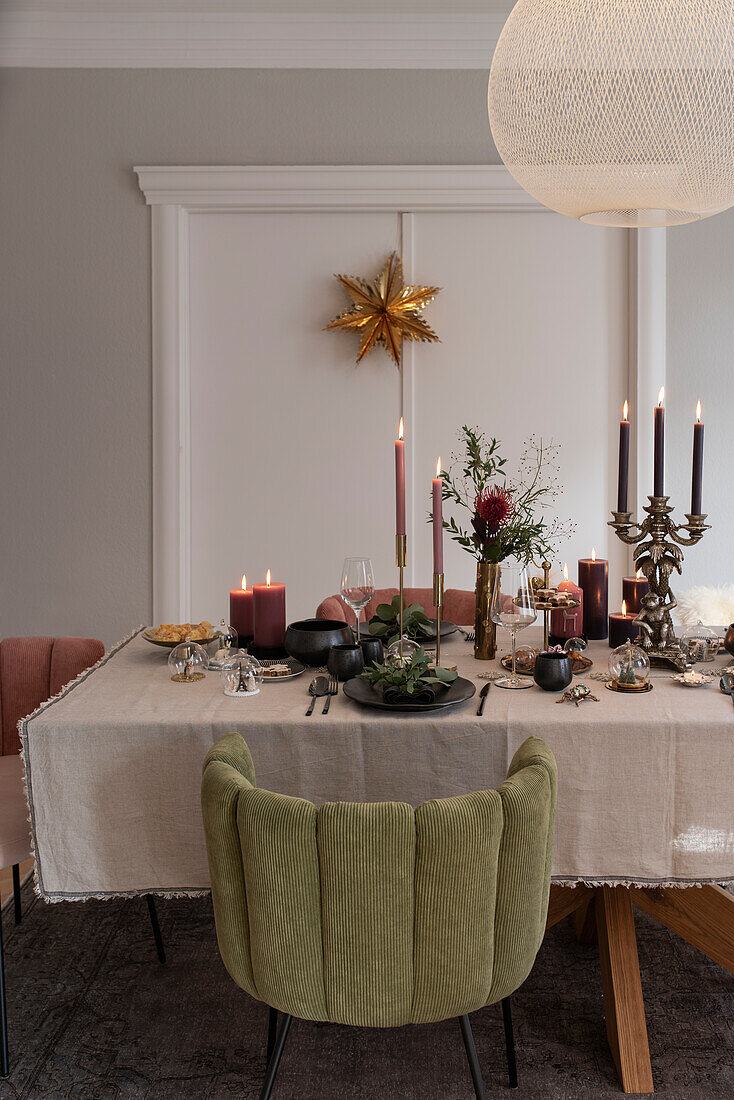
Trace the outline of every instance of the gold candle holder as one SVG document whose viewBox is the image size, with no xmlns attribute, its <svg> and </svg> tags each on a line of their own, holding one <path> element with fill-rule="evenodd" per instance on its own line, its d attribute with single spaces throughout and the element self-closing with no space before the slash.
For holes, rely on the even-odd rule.
<svg viewBox="0 0 734 1100">
<path fill-rule="evenodd" d="M 440 666 L 441 654 L 441 615 L 444 597 L 444 574 L 434 572 L 433 577 L 433 604 L 436 610 L 436 667 Z"/>
<path fill-rule="evenodd" d="M 396 534 L 396 563 L 399 573 L 399 655 L 402 662 L 403 656 L 404 612 L 404 570 L 407 558 L 407 538 L 406 534 Z"/>
</svg>

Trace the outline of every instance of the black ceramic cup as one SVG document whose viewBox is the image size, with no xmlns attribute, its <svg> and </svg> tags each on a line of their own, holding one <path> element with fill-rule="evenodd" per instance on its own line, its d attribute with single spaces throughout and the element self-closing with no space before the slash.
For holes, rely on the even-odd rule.
<svg viewBox="0 0 734 1100">
<path fill-rule="evenodd" d="M 327 657 L 332 646 L 352 641 L 352 631 L 346 622 L 334 620 L 309 619 L 291 623 L 287 628 L 283 646 L 287 653 L 305 665 L 312 667 L 320 667 L 326 664 Z"/>
<path fill-rule="evenodd" d="M 384 649 L 382 640 L 379 637 L 361 637 L 360 643 L 365 669 L 376 663 L 382 663 L 384 655 Z"/>
<path fill-rule="evenodd" d="M 360 674 L 364 669 L 364 662 L 361 647 L 354 644 L 335 645 L 330 650 L 327 660 L 327 667 L 330 673 L 335 676 L 341 682 L 351 679 Z"/>
<path fill-rule="evenodd" d="M 724 639 L 724 649 L 732 656 L 734 656 L 734 623 L 729 625 L 729 626 Z"/>
<path fill-rule="evenodd" d="M 536 684 L 544 690 L 557 692 L 566 688 L 572 681 L 573 677 L 570 658 L 567 653 L 555 652 L 541 652 L 536 657 L 534 669 L 534 679 Z"/>
</svg>

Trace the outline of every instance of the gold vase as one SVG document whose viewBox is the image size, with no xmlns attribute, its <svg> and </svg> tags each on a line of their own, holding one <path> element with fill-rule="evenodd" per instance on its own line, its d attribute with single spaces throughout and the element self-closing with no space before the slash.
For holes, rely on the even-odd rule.
<svg viewBox="0 0 734 1100">
<path fill-rule="evenodd" d="M 475 634 L 474 657 L 479 660 L 491 660 L 495 658 L 496 652 L 496 626 L 490 616 L 493 591 L 498 565 L 494 563 L 484 563 L 480 562 L 477 566 L 477 572 L 475 594 Z"/>
</svg>

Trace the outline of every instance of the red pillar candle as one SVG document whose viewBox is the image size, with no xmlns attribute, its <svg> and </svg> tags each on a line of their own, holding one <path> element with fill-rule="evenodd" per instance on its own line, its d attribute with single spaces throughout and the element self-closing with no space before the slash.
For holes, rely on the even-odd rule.
<svg viewBox="0 0 734 1100">
<path fill-rule="evenodd" d="M 623 578 L 622 585 L 622 590 L 623 602 L 629 612 L 635 615 L 641 610 L 641 599 L 649 590 L 649 585 L 647 579 L 638 572 L 637 576 Z"/>
<path fill-rule="evenodd" d="M 664 424 L 665 420 L 664 399 L 664 388 L 660 388 L 658 403 L 654 411 L 654 485 L 653 496 L 658 497 L 664 496 Z"/>
<path fill-rule="evenodd" d="M 635 623 L 636 613 L 628 612 L 625 601 L 623 600 L 621 613 L 613 613 L 609 615 L 609 644 L 612 649 L 622 645 L 628 640 L 634 642 L 639 633 L 639 628 Z"/>
<path fill-rule="evenodd" d="M 253 585 L 254 631 L 254 642 L 257 647 L 271 649 L 282 647 L 286 628 L 286 591 L 285 584 L 271 581 L 271 573 L 268 569 L 266 582 Z"/>
<path fill-rule="evenodd" d="M 608 631 L 608 561 L 601 559 L 597 559 L 593 548 L 591 558 L 578 560 L 578 580 L 584 596 L 583 614 L 584 633 L 587 639 L 606 639 Z"/>
<path fill-rule="evenodd" d="M 441 461 L 439 456 L 436 468 L 436 477 L 432 481 L 433 529 L 433 573 L 443 573 L 443 528 L 442 505 L 442 494 L 443 484 L 440 477 Z"/>
<path fill-rule="evenodd" d="M 618 492 L 617 511 L 624 513 L 628 510 L 629 451 L 630 427 L 628 416 L 628 402 L 624 401 L 623 417 L 620 423 L 619 454 L 618 485 Z"/>
<path fill-rule="evenodd" d="M 240 588 L 230 590 L 230 608 L 229 623 L 236 631 L 240 642 L 253 638 L 253 589 L 246 586 L 246 575 L 243 573 Z"/>
<path fill-rule="evenodd" d="M 558 586 L 559 592 L 567 592 L 575 599 L 580 601 L 579 607 L 570 609 L 560 608 L 552 611 L 550 615 L 549 631 L 553 639 L 565 639 L 581 637 L 583 633 L 583 592 L 568 576 L 568 565 L 564 563 L 564 579 Z"/>
<path fill-rule="evenodd" d="M 406 535 L 405 479 L 405 446 L 403 438 L 404 432 L 403 418 L 401 416 L 399 427 L 399 435 L 395 443 L 396 498 L 396 535 Z"/>
<path fill-rule="evenodd" d="M 694 426 L 693 447 L 692 493 L 691 506 L 691 515 L 702 515 L 702 489 L 704 425 L 701 419 L 701 403 L 698 401 Z"/>
</svg>

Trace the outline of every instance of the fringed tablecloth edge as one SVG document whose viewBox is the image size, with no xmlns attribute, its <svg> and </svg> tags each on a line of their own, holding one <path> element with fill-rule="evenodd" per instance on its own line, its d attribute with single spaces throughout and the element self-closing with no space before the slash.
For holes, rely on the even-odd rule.
<svg viewBox="0 0 734 1100">
<path fill-rule="evenodd" d="M 651 880 L 640 878 L 627 878 L 561 877 L 551 876 L 551 885 L 574 887 L 581 885 L 592 888 L 621 886 L 627 888 L 653 889 L 676 888 L 684 889 L 693 888 L 701 888 L 708 885 L 734 886 L 734 877 L 714 877 L 694 879 L 688 878 Z"/>
<path fill-rule="evenodd" d="M 28 748 L 28 724 L 45 710 L 68 694 L 71 690 L 104 664 L 145 629 L 145 625 L 140 625 L 119 641 L 94 664 L 85 669 L 77 676 L 62 687 L 60 691 L 42 703 L 30 714 L 19 720 L 17 726 L 21 740 L 22 778 L 28 813 L 28 820 L 30 828 L 31 854 L 34 860 L 33 875 L 34 892 L 40 898 L 48 902 L 67 900 L 90 900 L 97 897 L 103 898 L 119 896 L 114 894 L 79 896 L 49 895 L 43 888 L 40 860 L 36 849 L 35 820 L 32 802 L 32 786 Z M 142 896 L 147 891 L 139 891 Z"/>
</svg>

